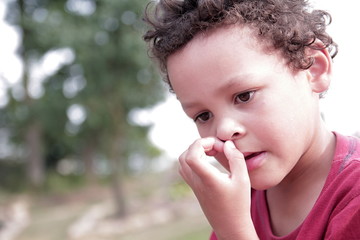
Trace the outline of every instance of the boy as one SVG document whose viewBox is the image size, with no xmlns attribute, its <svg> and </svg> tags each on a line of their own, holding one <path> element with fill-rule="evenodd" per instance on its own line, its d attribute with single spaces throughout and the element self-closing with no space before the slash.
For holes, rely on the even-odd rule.
<svg viewBox="0 0 360 240">
<path fill-rule="evenodd" d="M 270 239 L 360 239 L 360 141 L 352 137 L 346 137 L 328 130 L 321 118 L 319 107 L 320 96 L 329 88 L 332 68 L 332 58 L 337 54 L 337 47 L 325 30 L 330 15 L 323 11 L 311 10 L 305 0 L 184 0 L 160 0 L 152 17 L 148 8 L 146 20 L 152 27 L 144 36 L 165 75 L 165 79 L 178 98 L 186 114 L 193 119 L 201 136 L 179 158 L 181 175 L 194 192 L 214 232 L 211 240 Z M 213 156 L 227 169 L 228 174 L 222 173 L 205 160 L 206 155 Z"/>
</svg>

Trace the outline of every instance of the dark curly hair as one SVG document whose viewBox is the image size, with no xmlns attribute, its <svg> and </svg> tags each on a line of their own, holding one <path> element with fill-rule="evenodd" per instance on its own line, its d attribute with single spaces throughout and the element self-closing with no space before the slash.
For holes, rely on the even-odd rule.
<svg viewBox="0 0 360 240">
<path fill-rule="evenodd" d="M 166 64 L 168 56 L 172 54 L 184 46 L 196 35 L 201 32 L 205 32 L 218 27 L 231 24 L 245 25 L 253 29 L 260 39 L 269 42 L 274 50 L 280 50 L 285 58 L 293 69 L 307 69 L 312 65 L 313 59 L 307 56 L 305 50 L 307 47 L 315 49 L 328 49 L 332 58 L 336 56 L 338 50 L 337 45 L 326 32 L 327 25 L 331 23 L 331 17 L 329 13 L 321 10 L 312 10 L 307 0 L 159 0 L 148 4 L 145 11 L 144 21 L 149 24 L 151 28 L 143 36 L 144 40 L 149 43 L 151 55 L 159 61 L 160 68 L 165 75 L 165 80 L 171 88 L 171 84 L 168 78 Z M 314 44 L 317 39 L 321 41 L 323 45 Z"/>
</svg>

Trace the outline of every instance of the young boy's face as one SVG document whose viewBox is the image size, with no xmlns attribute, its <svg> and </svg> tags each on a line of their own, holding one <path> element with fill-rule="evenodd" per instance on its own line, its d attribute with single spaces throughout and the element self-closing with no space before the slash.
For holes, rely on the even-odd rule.
<svg viewBox="0 0 360 240">
<path fill-rule="evenodd" d="M 167 63 L 169 78 L 173 88 L 187 115 L 194 119 L 201 137 L 214 137 L 223 141 L 232 140 L 237 148 L 244 154 L 251 181 L 252 187 L 256 189 L 265 189 L 276 185 L 286 177 L 290 180 L 303 168 L 300 159 L 311 156 L 311 143 L 319 123 L 318 94 L 314 92 L 309 80 L 310 74 L 307 70 L 295 73 L 289 69 L 281 55 L 264 51 L 264 47 L 255 39 L 248 29 L 242 30 L 234 26 L 229 28 L 221 28 L 213 31 L 203 36 L 198 35 L 182 49 L 170 56 Z M 215 158 L 224 166 L 228 166 L 227 159 L 220 152 Z"/>
</svg>

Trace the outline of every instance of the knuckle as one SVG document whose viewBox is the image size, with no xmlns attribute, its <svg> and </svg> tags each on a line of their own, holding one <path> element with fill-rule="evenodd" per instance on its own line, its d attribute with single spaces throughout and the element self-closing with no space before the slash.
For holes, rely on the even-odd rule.
<svg viewBox="0 0 360 240">
<path fill-rule="evenodd" d="M 196 163 L 196 162 L 193 157 L 186 157 L 185 160 L 186 164 L 190 166 L 191 167 L 197 164 Z"/>
</svg>

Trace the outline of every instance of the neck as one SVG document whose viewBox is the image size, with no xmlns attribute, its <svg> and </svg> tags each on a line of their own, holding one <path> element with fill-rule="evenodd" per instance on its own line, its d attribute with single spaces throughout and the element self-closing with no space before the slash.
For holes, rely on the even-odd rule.
<svg viewBox="0 0 360 240">
<path fill-rule="evenodd" d="M 324 182 L 330 170 L 332 162 L 335 149 L 335 136 L 331 131 L 327 130 L 325 126 L 322 123 L 320 127 L 319 125 L 319 130 L 310 143 L 307 150 L 301 157 L 298 162 L 294 167 L 292 171 L 288 174 L 280 184 L 276 186 L 279 190 L 283 189 L 285 192 L 289 192 L 290 189 L 295 191 L 299 190 L 303 191 L 304 184 L 309 183 L 307 184 L 312 185 L 317 182 Z M 300 190 L 297 186 L 301 186 Z"/>
<path fill-rule="evenodd" d="M 328 131 L 323 127 L 312 143 L 307 152 L 302 157 L 289 175 L 277 186 L 267 190 L 267 196 L 274 232 L 280 235 L 287 234 L 296 228 L 306 217 L 314 205 L 322 190 L 330 170 L 335 149 L 335 137 L 332 132 Z M 284 223 L 281 219 L 287 219 L 288 221 Z"/>
</svg>

